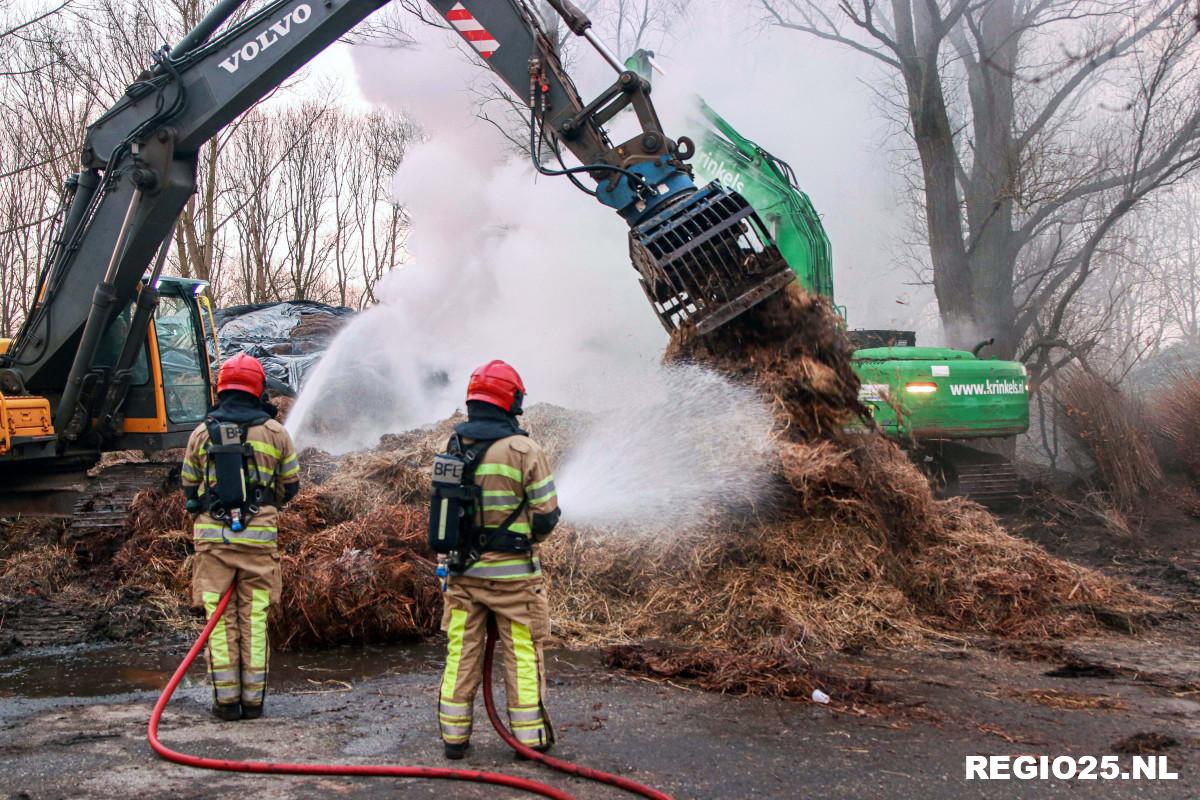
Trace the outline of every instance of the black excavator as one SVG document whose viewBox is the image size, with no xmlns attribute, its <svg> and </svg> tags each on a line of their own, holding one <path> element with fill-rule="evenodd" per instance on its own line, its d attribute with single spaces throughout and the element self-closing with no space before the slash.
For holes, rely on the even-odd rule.
<svg viewBox="0 0 1200 800">
<path fill-rule="evenodd" d="M 161 275 L 175 223 L 197 184 L 197 155 L 202 145 L 315 56 L 385 4 L 386 0 L 274 0 L 229 22 L 247 0 L 223 0 L 174 47 L 163 47 L 117 102 L 88 127 L 77 172 L 67 177 L 48 258 L 40 272 L 35 302 L 18 334 L 0 347 L 0 513 L 92 513 L 99 524 L 121 524 L 125 502 L 101 503 L 81 492 L 85 475 L 107 451 L 137 450 L 150 455 L 181 446 L 215 399 L 214 366 L 219 360 L 203 283 Z M 528 107 L 532 162 L 543 175 L 562 175 L 627 221 L 633 266 L 655 312 L 667 327 L 709 332 L 784 287 L 793 277 L 752 208 L 741 196 L 715 183 L 697 188 L 687 162 L 696 148 L 687 138 L 671 139 L 663 130 L 650 98 L 650 84 L 624 66 L 598 39 L 587 16 L 568 0 L 547 0 L 568 30 L 587 41 L 618 74 L 614 84 L 586 103 L 559 58 L 550 27 L 527 0 L 427 0 Z M 625 142 L 613 143 L 604 126 L 625 108 L 633 109 L 641 131 Z M 565 167 L 564 148 L 579 164 Z M 129 479 L 115 494 L 145 481 Z"/>
</svg>

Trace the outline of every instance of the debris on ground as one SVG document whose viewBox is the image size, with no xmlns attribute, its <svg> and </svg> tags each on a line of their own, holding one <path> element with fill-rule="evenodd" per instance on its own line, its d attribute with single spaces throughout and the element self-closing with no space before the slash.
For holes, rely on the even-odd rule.
<svg viewBox="0 0 1200 800">
<path fill-rule="evenodd" d="M 1168 735 L 1157 732 L 1143 732 L 1131 735 L 1112 744 L 1109 749 L 1114 753 L 1130 755 L 1142 755 L 1161 752 L 1172 747 L 1176 747 L 1180 744 L 1178 740 Z"/>
<path fill-rule="evenodd" d="M 893 699 L 867 679 L 849 678 L 815 669 L 803 661 L 696 649 L 684 649 L 642 645 L 617 645 L 608 649 L 604 659 L 606 666 L 661 679 L 692 683 L 707 690 L 730 694 L 763 696 L 786 699 L 810 699 L 816 691 L 829 695 L 835 706 L 844 707 L 881 704 Z"/>
<path fill-rule="evenodd" d="M 1089 694 L 1048 689 L 1038 690 L 1013 691 L 1011 695 L 1046 707 L 1067 710 L 1123 710 L 1128 707 L 1119 698 L 1106 695 Z"/>
</svg>

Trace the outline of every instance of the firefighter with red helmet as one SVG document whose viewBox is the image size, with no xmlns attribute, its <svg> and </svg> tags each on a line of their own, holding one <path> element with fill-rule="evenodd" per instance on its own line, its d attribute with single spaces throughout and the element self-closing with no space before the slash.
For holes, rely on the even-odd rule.
<svg viewBox="0 0 1200 800">
<path fill-rule="evenodd" d="M 213 715 L 222 720 L 253 719 L 262 715 L 269 664 L 267 621 L 270 606 L 280 597 L 279 558 L 276 547 L 278 510 L 300 490 L 300 470 L 292 439 L 263 398 L 265 374 L 259 360 L 241 353 L 224 362 L 218 375 L 218 402 L 188 440 L 180 477 L 192 516 L 195 551 L 192 572 L 192 601 L 210 617 L 228 586 L 236 579 L 237 589 L 208 643 L 207 666 L 214 693 Z"/>
<path fill-rule="evenodd" d="M 503 653 L 509 723 L 516 737 L 526 745 L 545 753 L 555 739 L 544 705 L 546 678 L 543 644 L 549 633 L 549 610 L 535 545 L 550 535 L 560 517 L 553 475 L 542 448 L 518 425 L 526 390 L 516 369 L 497 359 L 476 369 L 470 377 L 467 393 L 467 421 L 457 425 L 448 450 L 463 457 L 450 456 L 446 463 L 466 464 L 464 481 L 473 494 L 457 495 L 458 486 L 446 491 L 435 466 L 434 501 L 431 505 L 430 544 L 438 551 L 437 538 L 459 522 L 441 516 L 455 501 L 438 497 L 473 496 L 462 515 L 467 531 L 468 557 L 459 552 L 445 581 L 443 627 L 448 637 L 448 652 L 439 695 L 439 722 L 446 758 L 459 759 L 466 754 L 473 723 L 473 701 L 482 677 L 482 660 L 489 616 L 495 618 Z"/>
</svg>

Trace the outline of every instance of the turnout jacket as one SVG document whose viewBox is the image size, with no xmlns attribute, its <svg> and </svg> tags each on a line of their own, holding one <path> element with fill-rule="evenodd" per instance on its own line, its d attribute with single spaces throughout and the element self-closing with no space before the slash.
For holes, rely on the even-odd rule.
<svg viewBox="0 0 1200 800">
<path fill-rule="evenodd" d="M 237 533 L 205 512 L 196 517 L 194 524 L 194 540 L 198 549 L 208 546 L 227 545 L 240 549 L 276 548 L 278 509 L 299 490 L 300 467 L 291 437 L 282 424 L 272 418 L 248 428 L 246 438 L 253 451 L 253 458 L 246 473 L 247 489 L 262 487 L 275 497 L 275 504 L 263 503 L 244 530 Z M 215 463 L 207 456 L 211 441 L 206 426 L 202 423 L 190 434 L 181 471 L 181 480 L 185 493 L 193 489 L 201 496 L 217 483 Z"/>
<path fill-rule="evenodd" d="M 536 544 L 548 536 L 559 516 L 557 494 L 553 475 L 544 452 L 537 443 L 526 435 L 513 435 L 493 442 L 475 469 L 474 481 L 483 491 L 482 506 L 477 522 L 487 529 L 497 529 L 527 499 L 525 506 L 509 527 L 511 533 L 531 537 Z M 485 552 L 462 576 L 495 580 L 517 580 L 540 577 L 540 563 L 536 555 L 536 553 Z M 465 437 L 464 444 L 472 441 Z"/>
</svg>

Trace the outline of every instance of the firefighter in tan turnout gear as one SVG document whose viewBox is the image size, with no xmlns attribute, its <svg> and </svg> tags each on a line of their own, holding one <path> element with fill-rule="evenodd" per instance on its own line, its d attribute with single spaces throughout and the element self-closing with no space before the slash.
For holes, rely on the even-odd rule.
<svg viewBox="0 0 1200 800">
<path fill-rule="evenodd" d="M 232 580 L 237 579 L 236 592 L 212 635 L 207 650 L 207 665 L 214 692 L 213 714 L 222 720 L 253 719 L 262 715 L 269 664 L 267 628 L 268 610 L 280 593 L 279 559 L 276 546 L 278 509 L 300 490 L 299 465 L 291 438 L 262 398 L 265 376 L 261 364 L 251 356 L 237 355 L 221 366 L 218 379 L 218 404 L 189 438 L 181 473 L 188 509 L 194 516 L 193 606 L 202 607 L 210 617 Z"/>
<path fill-rule="evenodd" d="M 543 644 L 549 633 L 549 611 L 535 545 L 550 535 L 560 516 L 553 476 L 542 449 L 517 424 L 526 390 L 518 373 L 504 361 L 493 361 L 477 369 L 470 378 L 467 395 L 468 421 L 458 424 L 445 452 L 435 458 L 429 537 L 446 570 L 443 627 L 448 637 L 448 652 L 440 689 L 438 718 L 447 759 L 463 758 L 472 732 L 474 697 L 481 681 L 483 655 L 489 615 L 495 617 L 503 652 L 509 721 L 516 737 L 524 744 L 545 753 L 555 739 L 544 705 L 546 684 Z"/>
</svg>

